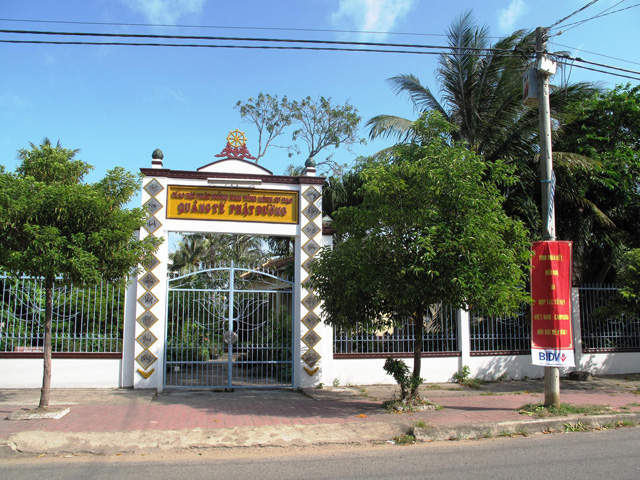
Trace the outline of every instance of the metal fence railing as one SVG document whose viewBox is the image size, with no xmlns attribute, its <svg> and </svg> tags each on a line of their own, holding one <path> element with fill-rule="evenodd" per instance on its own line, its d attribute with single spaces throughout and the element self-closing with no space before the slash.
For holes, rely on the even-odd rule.
<svg viewBox="0 0 640 480">
<path fill-rule="evenodd" d="M 124 314 L 124 288 L 104 282 L 94 288 L 80 288 L 56 282 L 53 301 L 52 332 L 52 353 L 122 353 Z M 0 353 L 27 353 L 42 352 L 44 347 L 44 330 L 45 298 L 43 280 L 25 277 L 17 279 L 0 274 Z"/>
<path fill-rule="evenodd" d="M 470 313 L 470 344 L 472 353 L 484 353 L 507 352 L 513 354 L 530 352 L 531 332 L 530 311 L 529 306 L 524 306 L 518 314 L 497 316 L 487 315 L 481 311 L 474 308 Z"/>
<path fill-rule="evenodd" d="M 334 357 L 379 356 L 410 354 L 414 351 L 414 325 L 409 319 L 398 325 L 381 328 L 370 325 L 361 325 L 350 330 L 335 328 L 334 333 Z M 454 308 L 438 306 L 430 311 L 425 322 L 425 329 L 423 337 L 422 350 L 424 354 L 454 353 L 458 352 L 458 332 L 455 312 Z"/>
<path fill-rule="evenodd" d="M 617 287 L 609 285 L 601 285 L 595 286 L 585 285 L 579 288 L 580 298 L 580 310 L 581 336 L 583 351 L 587 353 L 592 352 L 640 350 L 640 316 L 630 311 L 623 303 Z"/>
</svg>

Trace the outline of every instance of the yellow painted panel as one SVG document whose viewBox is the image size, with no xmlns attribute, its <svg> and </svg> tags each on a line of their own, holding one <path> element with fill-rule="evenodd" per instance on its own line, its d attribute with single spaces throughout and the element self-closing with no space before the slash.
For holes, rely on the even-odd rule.
<svg viewBox="0 0 640 480">
<path fill-rule="evenodd" d="M 298 207 L 298 192 L 275 190 L 268 190 L 233 188 L 174 186 L 168 186 L 167 197 L 167 218 L 197 220 L 214 220 L 298 224 Z"/>
</svg>

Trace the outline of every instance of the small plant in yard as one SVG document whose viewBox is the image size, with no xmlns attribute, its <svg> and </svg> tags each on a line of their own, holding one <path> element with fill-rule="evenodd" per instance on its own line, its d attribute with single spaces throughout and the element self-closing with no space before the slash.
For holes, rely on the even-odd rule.
<svg viewBox="0 0 640 480">
<path fill-rule="evenodd" d="M 598 415 L 610 410 L 612 408 L 607 405 L 578 405 L 566 404 L 562 403 L 559 407 L 550 406 L 546 406 L 542 404 L 527 404 L 519 408 L 518 413 L 526 415 L 541 418 L 555 416 L 580 415 Z"/>
<path fill-rule="evenodd" d="M 453 374 L 453 378 L 457 383 L 462 384 L 469 378 L 470 374 L 470 367 L 467 365 L 462 366 L 464 367 L 460 371 Z"/>
<path fill-rule="evenodd" d="M 453 374 L 453 380 L 462 385 L 468 387 L 472 389 L 480 389 L 483 381 L 476 378 L 470 378 L 470 366 L 464 365 L 460 371 Z"/>
<path fill-rule="evenodd" d="M 396 382 L 401 388 L 401 400 L 411 400 L 418 397 L 412 394 L 425 380 L 410 373 L 408 366 L 402 360 L 389 357 L 385 362 L 384 367 L 385 372 L 393 377 Z"/>
<path fill-rule="evenodd" d="M 426 428 L 426 422 L 423 420 L 418 420 L 416 423 L 416 427 L 419 428 Z"/>
<path fill-rule="evenodd" d="M 332 383 L 333 387 L 338 387 L 340 384 L 340 379 L 338 378 L 334 378 Z"/>
</svg>

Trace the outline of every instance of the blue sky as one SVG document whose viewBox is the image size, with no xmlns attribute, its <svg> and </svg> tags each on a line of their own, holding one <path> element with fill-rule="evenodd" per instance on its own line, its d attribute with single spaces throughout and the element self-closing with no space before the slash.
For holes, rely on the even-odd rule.
<svg viewBox="0 0 640 480">
<path fill-rule="evenodd" d="M 46 136 L 68 148 L 81 149 L 78 157 L 96 167 L 89 180 L 99 180 L 110 167 L 121 166 L 133 171 L 150 166 L 152 150 L 162 148 L 165 168 L 191 170 L 211 162 L 225 146 L 227 133 L 237 128 L 246 132 L 249 150 L 256 151 L 256 134 L 250 125 L 242 123 L 234 104 L 262 92 L 297 99 L 320 95 L 357 106 L 364 121 L 381 113 L 415 117 L 407 100 L 394 94 L 385 80 L 399 73 L 413 73 L 433 89 L 436 56 L 350 52 L 53 45 L 39 45 L 0 43 L 0 163 L 12 171 L 16 167 L 18 150 Z M 499 37 L 516 29 L 548 26 L 586 4 L 587 0 L 505 0 L 479 1 L 401 0 L 233 0 L 0 0 L 0 29 L 257 37 L 366 41 L 444 45 L 446 27 L 466 10 L 473 10 L 478 23 L 489 26 L 492 35 Z M 588 60 L 640 71 L 639 6 L 587 22 L 551 39 L 550 50 L 564 50 Z M 304 164 L 305 155 L 289 159 L 282 150 L 272 149 L 260 164 L 280 175 L 287 164 Z M 613 6 L 610 12 L 635 5 L 638 1 L 601 0 L 565 23 L 587 19 Z M 42 23 L 19 22 L 11 20 L 243 27 L 261 27 L 265 30 Z M 574 68 L 569 73 L 571 81 L 601 81 L 607 88 L 630 80 Z M 354 154 L 367 155 L 388 145 L 378 141 L 357 148 Z M 349 164 L 356 155 L 338 149 L 335 158 Z M 0 39 L 32 39 L 28 35 L 0 33 Z M 367 34 L 362 31 L 391 32 L 387 34 Z M 283 29 L 318 29 L 322 32 Z"/>
</svg>

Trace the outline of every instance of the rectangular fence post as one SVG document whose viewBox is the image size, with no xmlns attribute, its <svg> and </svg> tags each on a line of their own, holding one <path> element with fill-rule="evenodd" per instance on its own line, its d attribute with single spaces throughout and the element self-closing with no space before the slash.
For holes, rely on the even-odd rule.
<svg viewBox="0 0 640 480">
<path fill-rule="evenodd" d="M 121 367 L 122 371 L 122 388 L 133 387 L 134 383 L 135 342 L 136 318 L 136 294 L 137 290 L 136 283 L 136 278 L 133 277 L 128 280 L 125 291 L 123 329 L 123 340 L 122 363 Z"/>
<path fill-rule="evenodd" d="M 572 323 L 573 335 L 574 351 L 576 368 L 581 370 L 582 357 L 583 353 L 582 348 L 582 327 L 581 322 L 580 299 L 580 292 L 579 288 L 574 287 L 571 292 L 572 310 Z"/>
<path fill-rule="evenodd" d="M 469 320 L 470 318 L 469 311 L 465 309 L 456 309 L 456 318 L 458 334 L 458 348 L 460 352 L 459 363 L 459 371 L 461 371 L 464 366 L 470 364 L 471 341 L 470 338 L 470 324 Z"/>
</svg>

